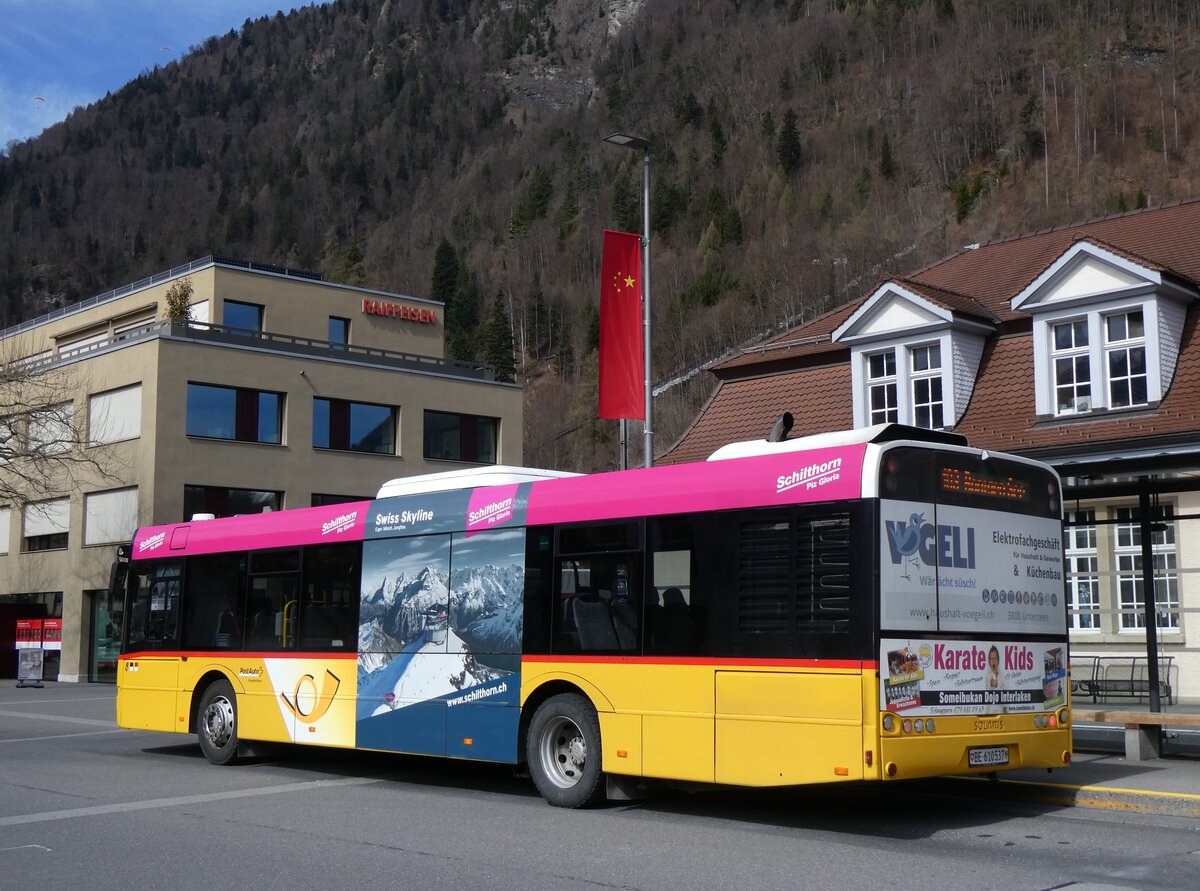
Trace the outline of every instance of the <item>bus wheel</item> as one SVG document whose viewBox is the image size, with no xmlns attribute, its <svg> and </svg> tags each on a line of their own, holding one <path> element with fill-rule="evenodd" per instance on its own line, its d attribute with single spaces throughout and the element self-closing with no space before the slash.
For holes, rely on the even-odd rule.
<svg viewBox="0 0 1200 891">
<path fill-rule="evenodd" d="M 559 694 L 545 701 L 534 713 L 527 738 L 527 760 L 532 778 L 540 794 L 552 805 L 571 808 L 579 808 L 597 803 L 604 795 L 601 768 L 600 728 L 595 710 L 585 698 L 576 694 Z"/>
<path fill-rule="evenodd" d="M 236 721 L 237 709 L 235 692 L 228 681 L 220 680 L 211 684 L 205 691 L 198 708 L 197 733 L 201 749 L 208 760 L 214 764 L 225 765 L 234 760 L 238 750 L 237 725 Z"/>
</svg>

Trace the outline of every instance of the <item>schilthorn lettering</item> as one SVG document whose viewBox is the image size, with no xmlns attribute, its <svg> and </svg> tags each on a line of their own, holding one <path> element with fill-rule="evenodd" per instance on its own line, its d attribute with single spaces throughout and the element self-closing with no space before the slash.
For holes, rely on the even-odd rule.
<svg viewBox="0 0 1200 891">
<path fill-rule="evenodd" d="M 332 533 L 340 534 L 352 528 L 357 518 L 357 511 L 344 514 L 322 524 L 322 536 Z"/>
<path fill-rule="evenodd" d="M 468 524 L 475 525 L 486 522 L 490 524 L 511 514 L 514 498 L 508 498 L 487 505 L 477 511 L 470 512 L 468 516 Z"/>
<path fill-rule="evenodd" d="M 141 542 L 138 547 L 139 553 L 157 548 L 163 544 L 165 540 L 166 533 L 162 532 L 150 537 Z"/>
<path fill-rule="evenodd" d="M 785 492 L 804 484 L 809 483 L 810 488 L 830 482 L 837 478 L 842 465 L 842 458 L 834 458 L 826 462 L 808 465 L 789 474 L 779 476 L 777 480 L 777 493 Z M 831 475 L 827 478 L 821 479 L 825 475 Z"/>
<path fill-rule="evenodd" d="M 955 525 L 925 523 L 920 515 L 914 515 L 908 522 L 885 520 L 891 560 L 897 566 L 903 559 L 917 556 L 925 565 L 958 568 L 976 568 L 975 528 Z"/>
</svg>

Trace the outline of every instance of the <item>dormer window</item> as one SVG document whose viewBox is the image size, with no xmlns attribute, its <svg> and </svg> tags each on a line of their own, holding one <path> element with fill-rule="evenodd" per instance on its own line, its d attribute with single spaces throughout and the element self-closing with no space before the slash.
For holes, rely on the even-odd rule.
<svg viewBox="0 0 1200 891">
<path fill-rule="evenodd" d="M 950 429 L 959 421 L 971 397 L 986 337 L 994 330 L 996 319 L 969 297 L 907 280 L 893 280 L 880 285 L 832 334 L 832 342 L 848 344 L 851 351 L 854 423 L 856 427 L 895 422 L 931 429 Z"/>
<path fill-rule="evenodd" d="M 1155 265 L 1087 240 L 1077 241 L 1011 301 L 1012 310 L 1033 316 L 1036 413 L 1049 418 L 1153 406 L 1162 400 L 1171 385 L 1181 344 L 1187 304 L 1196 297 L 1195 290 Z"/>
<path fill-rule="evenodd" d="M 940 350 L 940 345 L 936 344 L 915 347 L 910 350 L 910 378 L 912 389 L 913 422 L 916 426 L 928 429 L 940 429 L 944 426 L 943 397 Z"/>
<path fill-rule="evenodd" d="M 895 350 L 868 355 L 868 391 L 870 411 L 870 425 L 893 422 L 898 421 L 898 400 Z"/>
<path fill-rule="evenodd" d="M 1105 318 L 1106 342 L 1105 346 L 1109 381 L 1110 406 L 1114 408 L 1148 404 L 1148 392 L 1145 333 L 1142 310 L 1111 314 Z"/>
<path fill-rule="evenodd" d="M 1053 357 L 1056 397 L 1056 413 L 1061 414 L 1090 411 L 1091 405 L 1091 366 L 1089 350 L 1088 324 L 1086 318 L 1059 323 L 1053 326 Z"/>
<path fill-rule="evenodd" d="M 867 411 L 867 423 L 871 425 L 900 422 L 928 429 L 942 429 L 944 425 L 943 370 L 941 364 L 941 345 L 936 342 L 909 347 L 901 346 L 883 351 L 865 354 L 865 379 Z"/>
</svg>

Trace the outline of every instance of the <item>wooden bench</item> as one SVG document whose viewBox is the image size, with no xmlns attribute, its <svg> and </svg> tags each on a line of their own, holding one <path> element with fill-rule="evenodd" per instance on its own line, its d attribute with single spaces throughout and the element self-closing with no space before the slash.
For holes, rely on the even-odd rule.
<svg viewBox="0 0 1200 891">
<path fill-rule="evenodd" d="M 1162 731 L 1164 727 L 1200 727 L 1200 714 L 1128 711 L 1116 711 L 1072 708 L 1072 720 L 1075 725 L 1083 723 L 1122 724 L 1125 730 L 1125 757 L 1131 761 L 1148 760 L 1161 757 L 1161 747 Z"/>
<path fill-rule="evenodd" d="M 1116 698 L 1130 698 L 1142 701 L 1149 699 L 1150 691 L 1148 664 L 1145 656 L 1072 656 L 1072 686 L 1076 697 L 1090 696 L 1093 704 Z M 1173 703 L 1173 689 L 1171 683 L 1173 656 L 1162 656 L 1159 660 L 1159 696 L 1169 705 Z"/>
</svg>

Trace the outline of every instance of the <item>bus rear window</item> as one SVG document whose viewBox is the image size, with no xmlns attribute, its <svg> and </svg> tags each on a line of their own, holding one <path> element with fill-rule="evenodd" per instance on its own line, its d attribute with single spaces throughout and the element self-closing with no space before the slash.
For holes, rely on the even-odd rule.
<svg viewBox="0 0 1200 891">
<path fill-rule="evenodd" d="M 1008 459 L 907 448 L 888 450 L 881 464 L 880 495 L 885 498 L 918 502 L 929 502 L 1053 518 L 1060 517 L 1061 502 L 1057 479 L 1044 469 Z"/>
</svg>

